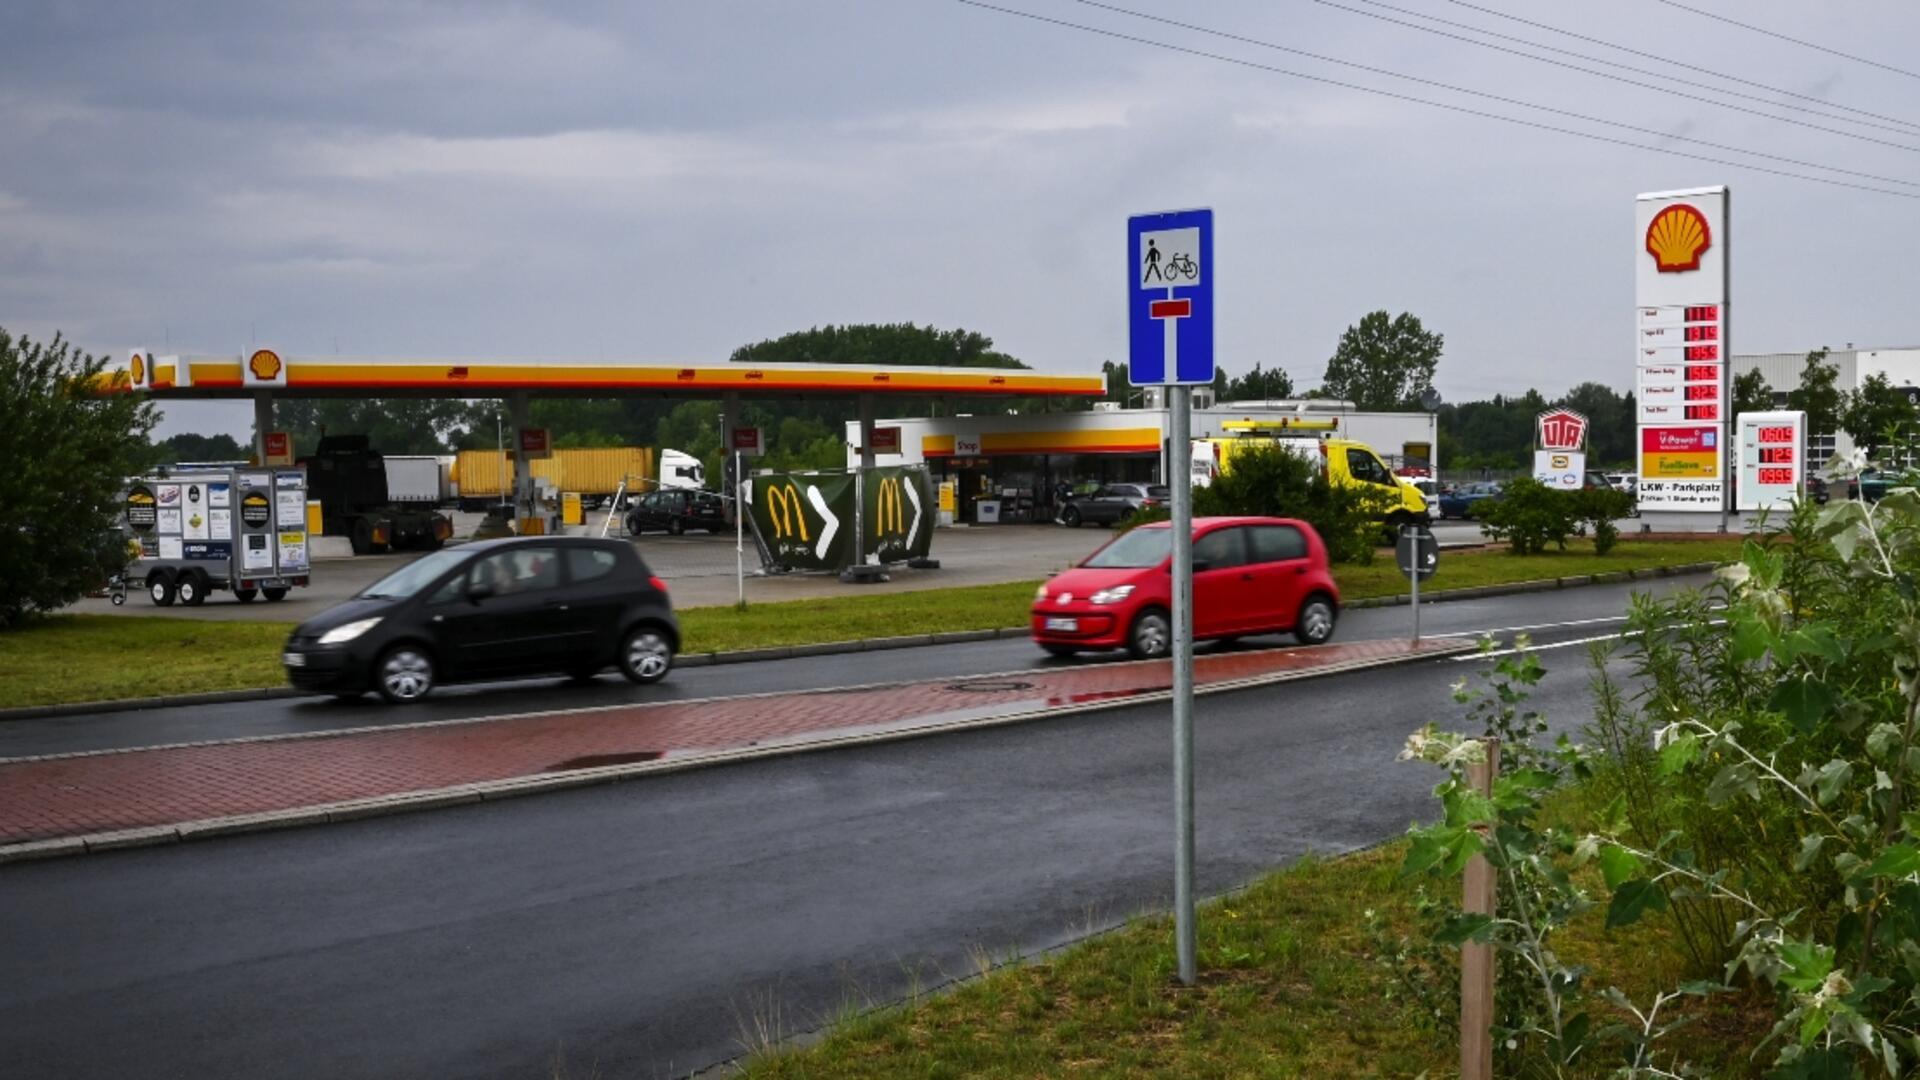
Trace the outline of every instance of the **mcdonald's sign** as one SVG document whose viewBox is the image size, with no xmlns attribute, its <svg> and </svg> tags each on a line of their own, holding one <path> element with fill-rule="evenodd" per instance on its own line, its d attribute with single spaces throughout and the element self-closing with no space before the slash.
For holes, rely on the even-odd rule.
<svg viewBox="0 0 1920 1080">
<path fill-rule="evenodd" d="M 876 512 L 875 536 L 904 535 L 906 528 L 905 501 L 902 488 L 907 479 L 901 476 L 887 476 L 879 481 Z"/>
<path fill-rule="evenodd" d="M 783 485 L 771 485 L 766 490 L 767 515 L 773 530 L 775 542 L 797 538 L 802 543 L 810 542 L 804 510 L 804 500 L 795 484 L 789 481 Z"/>
</svg>

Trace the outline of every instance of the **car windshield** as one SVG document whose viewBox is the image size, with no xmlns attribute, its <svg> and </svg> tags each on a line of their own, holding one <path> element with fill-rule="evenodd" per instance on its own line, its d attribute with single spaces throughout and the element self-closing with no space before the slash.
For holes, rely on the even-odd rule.
<svg viewBox="0 0 1920 1080">
<path fill-rule="evenodd" d="M 1147 498 L 1158 500 L 1166 500 L 1170 498 L 1170 488 L 1165 486 L 1155 485 L 1146 487 Z"/>
<path fill-rule="evenodd" d="M 1143 528 L 1132 529 L 1106 545 L 1082 563 L 1082 567 L 1107 569 L 1142 568 L 1156 566 L 1169 557 L 1171 550 L 1171 530 L 1164 528 Z"/>
<path fill-rule="evenodd" d="M 454 549 L 427 554 L 369 586 L 358 595 L 364 598 L 402 599 L 414 595 L 460 563 L 468 554 Z"/>
</svg>

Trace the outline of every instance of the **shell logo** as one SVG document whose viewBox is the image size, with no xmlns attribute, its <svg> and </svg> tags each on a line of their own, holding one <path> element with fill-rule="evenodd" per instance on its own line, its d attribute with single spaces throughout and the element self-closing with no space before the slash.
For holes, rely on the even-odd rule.
<svg viewBox="0 0 1920 1080">
<path fill-rule="evenodd" d="M 136 352 L 131 355 L 130 366 L 130 372 L 131 382 L 135 385 L 142 385 L 145 380 L 145 360 L 143 354 Z"/>
<path fill-rule="evenodd" d="M 249 370 L 257 381 L 270 382 L 278 378 L 282 368 L 282 362 L 276 353 L 271 350 L 262 349 L 253 353 L 249 360 Z"/>
<path fill-rule="evenodd" d="M 1645 249 L 1655 258 L 1657 272 L 1685 272 L 1699 269 L 1702 255 L 1712 247 L 1711 229 L 1705 216 L 1694 206 L 1682 203 L 1669 206 L 1658 213 L 1649 224 L 1645 240 Z"/>
</svg>

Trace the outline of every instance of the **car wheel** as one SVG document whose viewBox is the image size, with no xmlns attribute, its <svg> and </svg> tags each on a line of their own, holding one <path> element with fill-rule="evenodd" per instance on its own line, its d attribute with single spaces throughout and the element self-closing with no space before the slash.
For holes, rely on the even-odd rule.
<svg viewBox="0 0 1920 1080">
<path fill-rule="evenodd" d="M 636 628 L 627 635 L 621 647 L 619 663 L 622 674 L 636 684 L 645 685 L 658 682 L 666 676 L 671 668 L 673 657 L 672 645 L 666 634 L 656 626 L 647 625 Z"/>
<path fill-rule="evenodd" d="M 283 600 L 288 593 L 288 589 L 284 587 L 269 587 L 262 589 L 262 595 L 270 602 L 275 602 Z"/>
<path fill-rule="evenodd" d="M 684 531 L 684 524 L 678 519 L 673 519 L 669 522 L 667 530 L 670 535 L 677 536 L 683 535 Z"/>
<path fill-rule="evenodd" d="M 1135 619 L 1129 631 L 1127 649 L 1136 659 L 1157 659 L 1169 655 L 1173 636 L 1170 618 L 1167 612 L 1155 608 L 1142 611 Z"/>
<path fill-rule="evenodd" d="M 200 606 L 205 602 L 209 588 L 206 576 L 198 571 L 190 571 L 181 575 L 176 585 L 177 595 L 180 602 L 187 606 Z"/>
<path fill-rule="evenodd" d="M 1079 527 L 1082 523 L 1082 517 L 1078 508 L 1069 505 L 1061 513 L 1061 522 L 1068 527 Z"/>
<path fill-rule="evenodd" d="M 1042 644 L 1042 650 L 1055 657 L 1068 658 L 1076 656 L 1080 651 L 1079 647 L 1065 645 L 1051 644 Z"/>
<path fill-rule="evenodd" d="M 168 574 L 157 572 L 149 575 L 146 581 L 146 587 L 152 601 L 157 606 L 171 606 L 176 596 L 173 580 Z"/>
<path fill-rule="evenodd" d="M 381 696 L 389 702 L 397 704 L 410 704 L 421 700 L 432 690 L 434 683 L 434 667 L 431 659 L 421 647 L 410 644 L 402 644 L 392 648 L 380 656 L 375 669 L 376 687 Z"/>
<path fill-rule="evenodd" d="M 1296 618 L 1293 633 L 1299 644 L 1312 646 L 1323 644 L 1332 637 L 1337 617 L 1332 601 L 1325 595 L 1315 594 L 1304 602 Z"/>
</svg>

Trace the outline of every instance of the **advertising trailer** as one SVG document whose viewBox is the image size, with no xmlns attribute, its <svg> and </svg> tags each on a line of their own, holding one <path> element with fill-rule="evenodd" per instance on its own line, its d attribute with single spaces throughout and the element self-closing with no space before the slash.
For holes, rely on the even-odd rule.
<svg viewBox="0 0 1920 1080">
<path fill-rule="evenodd" d="M 309 584 L 310 560 L 307 526 L 307 483 L 304 469 L 240 467 L 168 471 L 131 480 L 124 496 L 121 526 L 141 552 L 125 573 L 129 582 L 146 590 L 154 605 L 201 605 L 215 591 L 229 591 L 241 602 L 282 600 L 291 588 Z"/>
</svg>

